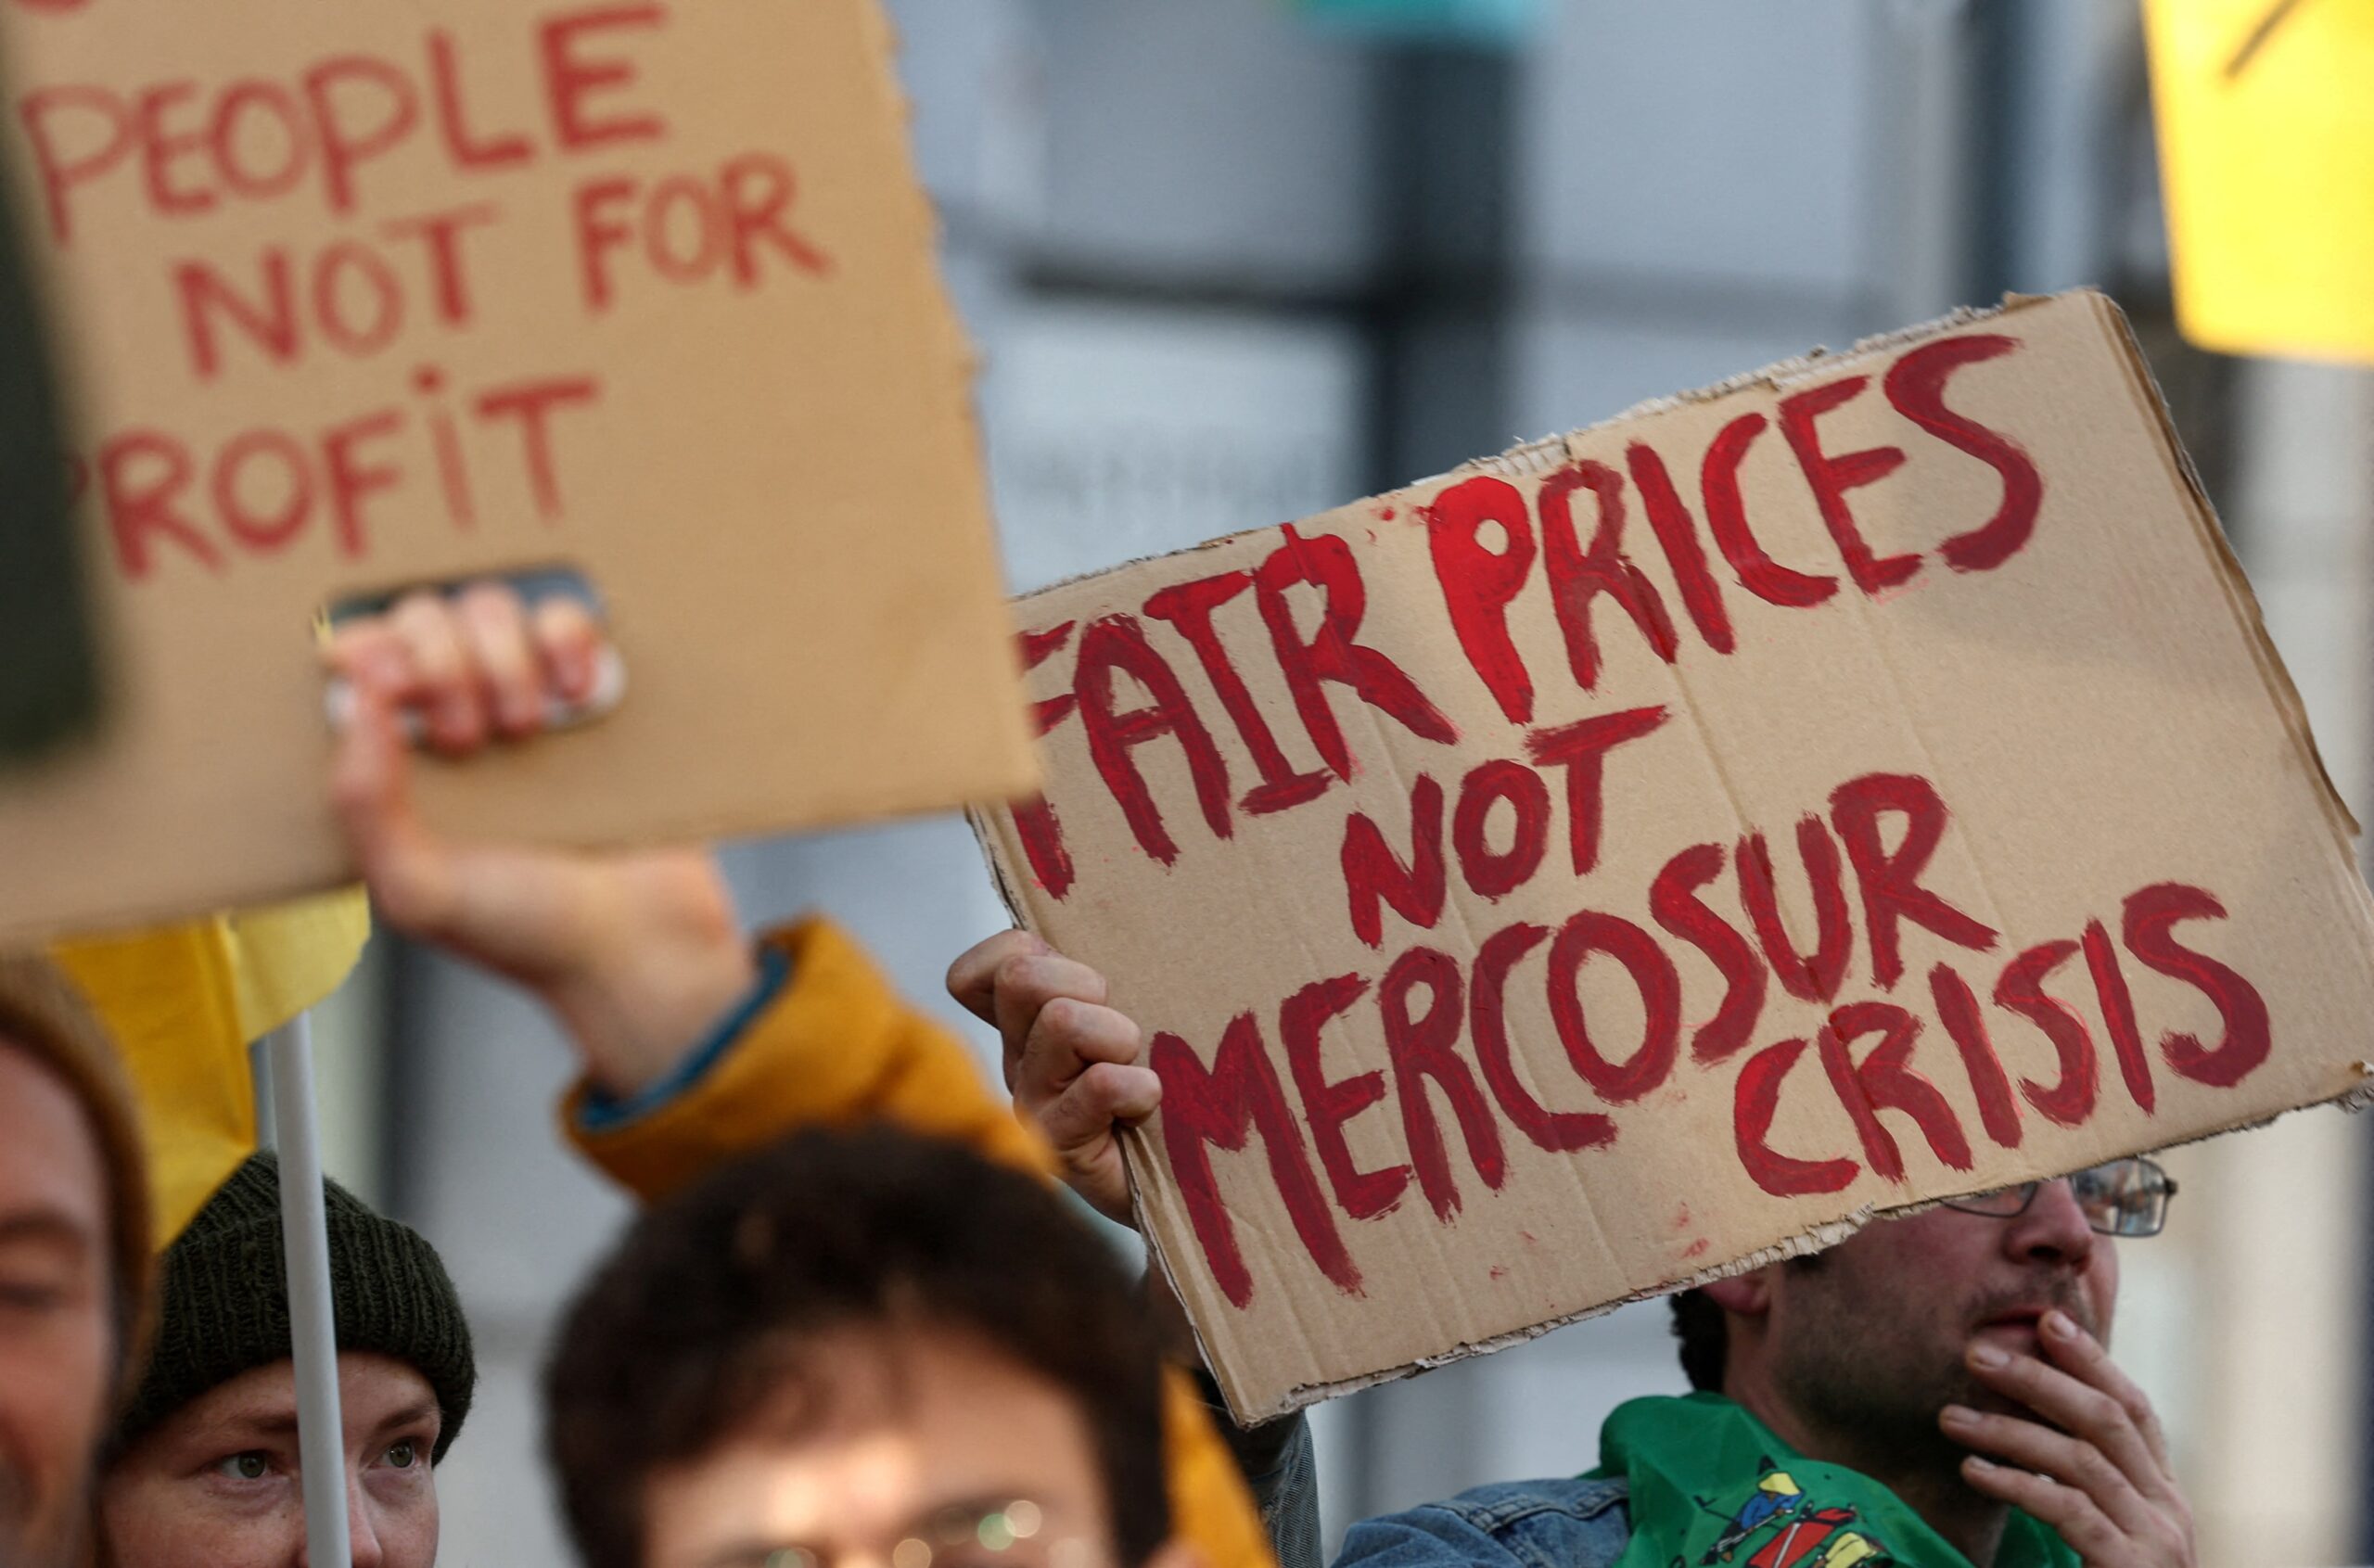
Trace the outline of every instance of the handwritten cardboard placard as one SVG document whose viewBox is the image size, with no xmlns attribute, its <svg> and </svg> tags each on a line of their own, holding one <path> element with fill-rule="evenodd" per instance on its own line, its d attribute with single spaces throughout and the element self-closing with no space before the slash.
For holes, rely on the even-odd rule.
<svg viewBox="0 0 2374 1568">
<path fill-rule="evenodd" d="M 1141 1211 L 1235 1409 L 1249 1418 L 1519 1338 L 1602 1307 L 1833 1239 L 1857 1217 L 2165 1145 L 2355 1091 L 2374 1010 L 2374 920 L 2347 844 L 2355 830 L 2324 778 L 2296 700 L 2113 306 L 2078 293 L 1789 364 L 1332 513 L 1047 590 L 1019 604 L 1049 784 L 1043 798 L 977 819 L 1007 895 L 1032 929 L 1111 976 L 1113 1001 L 1144 1026 L 1165 1103 L 1129 1147 Z"/>
<path fill-rule="evenodd" d="M 966 350 L 935 272 L 933 220 L 911 169 L 887 25 L 874 0 L 567 1 L 14 0 L 0 7 L 6 144 L 80 399 L 74 464 L 113 653 L 116 721 L 99 741 L 45 771 L 0 781 L 0 935 L 144 920 L 307 890 L 347 873 L 321 786 L 328 741 L 310 619 L 351 593 L 556 563 L 581 570 L 605 597 L 630 677 L 624 707 L 604 724 L 425 781 L 426 809 L 450 830 L 581 845 L 794 827 L 1002 796 L 1033 781 L 969 414 Z"/>
</svg>

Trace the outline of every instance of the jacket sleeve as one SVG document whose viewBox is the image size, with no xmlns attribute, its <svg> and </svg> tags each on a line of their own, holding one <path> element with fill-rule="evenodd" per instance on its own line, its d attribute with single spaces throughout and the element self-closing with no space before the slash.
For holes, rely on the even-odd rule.
<svg viewBox="0 0 2374 1568">
<path fill-rule="evenodd" d="M 810 920 L 770 934 L 763 940 L 789 960 L 789 977 L 710 1067 L 667 1102 L 621 1124 L 589 1126 L 583 1115 L 591 1090 L 581 1081 L 561 1107 L 565 1133 L 588 1159 L 646 1203 L 659 1200 L 725 1161 L 806 1127 L 887 1120 L 912 1130 L 964 1142 L 991 1159 L 1053 1178 L 1053 1155 L 985 1084 L 967 1049 L 951 1032 L 905 1005 L 852 939 L 826 921 Z M 1197 1547 L 1208 1568 L 1273 1568 L 1273 1555 L 1244 1479 L 1184 1370 L 1166 1368 L 1165 1439 L 1176 1531 Z"/>
</svg>

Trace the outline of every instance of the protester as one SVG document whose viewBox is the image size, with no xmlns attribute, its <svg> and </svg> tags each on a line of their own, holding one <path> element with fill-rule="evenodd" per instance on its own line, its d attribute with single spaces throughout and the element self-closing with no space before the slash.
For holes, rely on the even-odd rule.
<svg viewBox="0 0 2374 1568">
<path fill-rule="evenodd" d="M 645 1215 L 572 1307 L 546 1382 L 551 1448 L 570 1530 L 586 1568 L 1191 1568 L 1195 1553 L 1173 1537 L 1164 1479 L 1159 1364 L 1150 1327 L 1114 1254 L 1066 1211 L 1051 1185 L 951 1142 L 879 1125 L 858 1130 L 811 1130 L 732 1163 Z"/>
<path fill-rule="evenodd" d="M 151 1264 L 146 1176 L 131 1090 L 99 1026 L 62 975 L 45 961 L 0 956 L 0 1563 L 9 1568 L 59 1568 L 79 1562 L 85 1547 L 89 1481 L 95 1447 L 138 1359 Z"/>
<path fill-rule="evenodd" d="M 115 1424 L 98 1489 L 100 1538 L 110 1568 L 299 1568 L 306 1545 L 277 1160 L 264 1153 L 244 1162 L 166 1252 L 153 1349 L 144 1376 Z M 431 1568 L 440 1526 L 433 1469 L 459 1434 L 477 1381 L 469 1332 L 454 1288 L 434 1249 L 411 1229 L 376 1214 L 335 1181 L 325 1187 L 353 1568 Z"/>
<path fill-rule="evenodd" d="M 1603 1428 L 1599 1467 L 1582 1478 L 1498 1485 L 1352 1528 L 1337 1568 L 1415 1568 L 1556 1562 L 1564 1568 L 1753 1561 L 1841 1567 L 1857 1562 L 2170 1568 L 2194 1562 L 2189 1514 L 2150 1401 L 2106 1355 L 2119 1278 L 2112 1235 L 2156 1233 L 2173 1188 L 2151 1161 L 2130 1160 L 1866 1227 L 1828 1251 L 1717 1281 L 1678 1300 L 1683 1358 L 1696 1393 L 1621 1406 Z M 956 962 L 951 992 L 1000 1029 L 1017 1109 L 1045 1132 L 1075 1190 L 1110 1217 L 1128 1219 L 1128 1185 L 1114 1133 L 1159 1105 L 1160 1081 L 1139 1061 L 1139 1029 L 1108 1005 L 1103 977 L 1018 931 L 989 938 Z M 1286 1568 L 1316 1564 L 1306 1468 L 1293 1467 L 1264 1502 L 1265 1513 L 1296 1522 L 1280 1535 Z M 1244 1435 L 1269 1454 L 1300 1439 L 1272 1432 Z"/>
<path fill-rule="evenodd" d="M 452 757 L 536 733 L 556 710 L 587 702 L 596 686 L 602 633 L 581 607 L 556 599 L 528 607 L 510 591 L 484 584 L 453 595 L 412 594 L 383 615 L 342 626 L 329 651 L 330 668 L 352 687 L 353 710 L 335 764 L 333 797 L 384 922 L 517 980 L 544 1002 L 570 1038 L 585 1072 L 562 1109 L 567 1135 L 593 1161 L 646 1202 L 662 1201 L 734 1157 L 771 1145 L 797 1128 L 887 1122 L 957 1144 L 1043 1181 L 1054 1169 L 1045 1149 L 984 1086 L 961 1041 L 900 1001 L 849 937 L 818 919 L 772 932 L 754 947 L 743 935 L 713 858 L 690 849 L 580 855 L 448 840 L 428 830 L 411 805 L 409 759 L 395 720 L 399 709 L 418 715 L 423 740 Z M 1165 1374 L 1162 1411 L 1170 1508 L 1178 1536 L 1210 1568 L 1265 1568 L 1271 1553 L 1231 1456 L 1182 1375 Z"/>
</svg>

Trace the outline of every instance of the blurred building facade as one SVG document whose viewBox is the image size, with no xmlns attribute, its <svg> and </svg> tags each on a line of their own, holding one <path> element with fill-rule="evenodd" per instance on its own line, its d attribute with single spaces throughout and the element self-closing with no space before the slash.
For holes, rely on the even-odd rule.
<svg viewBox="0 0 2374 1568">
<path fill-rule="evenodd" d="M 2103 284 L 2135 314 L 2308 702 L 2329 769 L 2362 818 L 2369 797 L 2369 531 L 2374 411 L 2364 376 L 2192 355 L 2170 332 L 2141 62 L 2132 0 L 1551 0 L 1520 48 L 1377 42 L 1313 28 L 1283 0 L 896 0 L 920 163 L 943 211 L 948 274 L 982 353 L 981 403 L 1011 575 L 1016 589 L 1312 511 L 1672 391 L 2016 290 Z M 466 1441 L 443 1476 L 448 1564 L 555 1568 L 567 1562 L 541 1471 L 533 1378 L 555 1309 L 625 1210 L 546 1135 L 568 1056 L 533 1009 L 492 984 L 387 942 L 325 1035 L 336 1168 L 430 1233 L 447 1256 L 479 1328 L 486 1384 Z M 2211 1564 L 2340 1564 L 2366 1551 L 2365 1131 L 2319 1112 L 2171 1156 L 2186 1190 L 2167 1237 L 2129 1246 L 2120 1350 L 2169 1417 Z M 1605 1410 L 1631 1395 L 1681 1388 L 1658 1303 L 1327 1407 L 1319 1415 L 1329 1527 L 1485 1481 L 1587 1468 Z M 1006 922 L 962 823 L 939 820 L 732 851 L 735 885 L 756 922 L 820 907 L 857 931 L 918 1001 L 962 1024 L 938 985 L 950 957 Z"/>
</svg>

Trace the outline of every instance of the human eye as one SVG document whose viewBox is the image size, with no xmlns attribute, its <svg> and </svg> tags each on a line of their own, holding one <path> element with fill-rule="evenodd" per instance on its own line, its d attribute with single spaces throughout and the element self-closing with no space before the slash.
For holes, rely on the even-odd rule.
<svg viewBox="0 0 2374 1568">
<path fill-rule="evenodd" d="M 72 1263 L 53 1247 L 21 1244 L 0 1249 L 0 1309 L 29 1315 L 51 1313 L 68 1304 L 74 1291 Z"/>
<path fill-rule="evenodd" d="M 412 1469 L 422 1461 L 424 1446 L 415 1439 L 406 1438 L 391 1445 L 383 1455 L 384 1461 L 392 1468 L 402 1470 Z"/>
<path fill-rule="evenodd" d="M 261 1481 L 270 1474 L 273 1461 L 269 1454 L 261 1450 L 246 1450 L 223 1458 L 214 1462 L 211 1468 L 212 1472 L 227 1479 L 248 1482 Z"/>
</svg>

